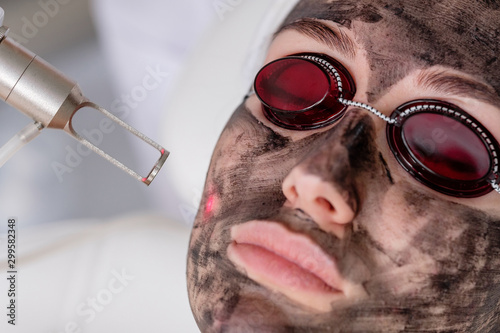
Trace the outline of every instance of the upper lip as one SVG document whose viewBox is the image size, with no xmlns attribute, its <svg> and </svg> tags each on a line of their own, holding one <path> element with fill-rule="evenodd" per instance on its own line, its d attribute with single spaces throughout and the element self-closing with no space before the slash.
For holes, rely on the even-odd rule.
<svg viewBox="0 0 500 333">
<path fill-rule="evenodd" d="M 238 244 L 249 244 L 261 247 L 297 265 L 316 276 L 333 289 L 337 291 L 343 291 L 342 280 L 343 280 L 338 270 L 336 260 L 332 257 L 326 254 L 319 245 L 306 235 L 296 232 L 291 231 L 281 224 L 276 222 L 262 221 L 252 221 L 231 227 L 231 232 L 232 240 Z"/>
</svg>

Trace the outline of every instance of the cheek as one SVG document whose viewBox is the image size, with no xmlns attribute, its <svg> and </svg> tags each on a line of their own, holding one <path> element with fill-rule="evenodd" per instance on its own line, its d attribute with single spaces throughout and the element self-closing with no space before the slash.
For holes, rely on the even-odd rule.
<svg viewBox="0 0 500 333">
<path fill-rule="evenodd" d="M 406 294 L 410 295 L 421 289 L 429 287 L 429 277 L 438 273 L 439 266 L 435 257 L 422 250 L 421 244 L 415 244 L 415 240 L 418 236 L 429 224 L 429 220 L 410 211 L 402 198 L 402 192 L 397 183 L 386 193 L 381 202 L 381 212 L 375 222 L 365 226 L 373 241 L 378 247 L 375 257 L 376 267 L 372 272 L 371 284 L 373 288 L 379 283 L 386 286 L 390 293 L 399 295 Z"/>
<path fill-rule="evenodd" d="M 428 197 L 424 194 L 413 190 L 410 184 L 405 182 L 398 182 L 387 191 L 381 202 L 381 212 L 379 221 L 367 227 L 373 238 L 382 245 L 385 253 L 390 256 L 392 260 L 400 265 L 417 262 L 423 258 L 431 258 L 436 261 L 441 261 L 450 256 L 453 250 L 452 245 L 457 243 L 466 232 L 470 232 L 473 227 L 470 222 L 465 220 L 452 211 L 454 204 L 442 202 L 439 200 Z M 429 248 L 431 243 L 434 249 Z"/>
<path fill-rule="evenodd" d="M 453 244 L 467 228 L 466 224 L 447 210 L 447 205 L 440 206 L 437 201 L 433 201 L 424 195 L 411 190 L 411 184 L 401 181 L 388 189 L 381 199 L 380 204 L 380 213 L 376 222 L 365 226 L 374 240 L 383 248 L 384 252 L 396 263 L 400 265 L 425 261 L 430 258 L 434 260 L 441 260 L 449 255 L 452 250 L 448 245 Z M 435 242 L 435 248 L 431 256 L 424 240 L 430 238 Z M 412 191 L 412 197 L 415 201 L 409 204 L 408 197 Z"/>
<path fill-rule="evenodd" d="M 379 202 L 375 215 L 373 210 L 366 213 L 361 213 L 358 219 L 358 229 L 364 231 L 366 237 L 360 240 L 370 244 L 362 246 L 371 248 L 372 276 L 366 288 L 374 290 L 383 288 L 391 294 L 400 294 L 412 295 L 420 293 L 439 298 L 445 298 L 439 302 L 454 302 L 470 291 L 469 296 L 478 296 L 485 291 L 475 286 L 479 280 L 491 286 L 495 284 L 490 275 L 499 268 L 490 255 L 498 252 L 498 242 L 490 241 L 498 236 L 495 219 L 482 212 L 465 206 L 428 196 L 413 189 L 408 182 L 398 181 L 383 194 L 379 194 Z"/>
<path fill-rule="evenodd" d="M 415 241 L 432 222 L 427 218 L 409 209 L 404 197 L 407 184 L 396 183 L 396 184 L 386 187 L 375 195 L 369 193 L 364 202 L 363 207 L 354 224 L 353 240 L 360 252 L 364 257 L 370 272 L 370 277 L 365 285 L 369 293 L 386 295 L 390 298 L 406 295 L 410 297 L 418 291 L 432 287 L 429 277 L 436 275 L 439 271 L 438 259 L 434 255 L 423 249 L 421 244 Z M 450 230 L 450 234 L 462 232 L 458 227 L 454 230 Z"/>
<path fill-rule="evenodd" d="M 204 212 L 210 211 L 210 220 L 217 221 L 225 220 L 232 225 L 248 216 L 255 216 L 257 212 L 261 213 L 282 203 L 281 184 L 282 180 L 291 168 L 294 161 L 291 144 L 286 138 L 276 134 L 261 124 L 244 109 L 235 113 L 222 134 L 213 155 L 206 182 L 204 196 L 197 220 L 206 220 Z M 278 165 L 275 161 L 282 161 Z"/>
</svg>

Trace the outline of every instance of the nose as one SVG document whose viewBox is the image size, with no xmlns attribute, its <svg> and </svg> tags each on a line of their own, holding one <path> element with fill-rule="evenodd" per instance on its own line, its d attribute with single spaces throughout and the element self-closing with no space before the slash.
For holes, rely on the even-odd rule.
<svg viewBox="0 0 500 333">
<path fill-rule="evenodd" d="M 323 230 L 333 233 L 339 238 L 343 238 L 346 225 L 352 222 L 355 216 L 355 212 L 348 202 L 347 193 L 336 189 L 332 183 L 324 180 L 320 176 L 309 173 L 303 167 L 297 166 L 292 171 L 284 180 L 282 188 L 284 194 L 292 208 L 299 209 L 303 211 L 311 217 Z"/>
<path fill-rule="evenodd" d="M 332 233 L 342 239 L 345 232 L 354 219 L 361 203 L 359 194 L 364 193 L 362 188 L 364 175 L 372 160 L 374 140 L 373 122 L 369 118 L 353 113 L 347 116 L 324 136 L 324 140 L 318 141 L 305 159 L 293 168 L 283 181 L 282 190 L 287 200 L 287 205 L 304 212 L 308 215 L 325 231 Z"/>
</svg>

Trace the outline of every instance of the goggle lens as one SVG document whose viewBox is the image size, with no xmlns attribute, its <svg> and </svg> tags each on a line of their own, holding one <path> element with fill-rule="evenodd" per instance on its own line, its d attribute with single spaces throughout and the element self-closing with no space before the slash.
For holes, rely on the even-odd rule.
<svg viewBox="0 0 500 333">
<path fill-rule="evenodd" d="M 330 79 L 322 69 L 315 64 L 305 60 L 292 58 L 276 62 L 271 65 L 264 67 L 257 77 L 256 84 L 256 92 L 263 102 L 276 110 L 292 112 L 296 112 L 311 108 L 326 97 L 330 91 Z"/>
<path fill-rule="evenodd" d="M 403 125 L 403 139 L 411 153 L 422 166 L 440 176 L 460 181 L 476 181 L 486 176 L 490 170 L 491 166 L 489 153 L 484 144 L 472 130 L 463 124 L 444 115 L 429 113 L 418 113 L 406 120 Z"/>
<path fill-rule="evenodd" d="M 419 100 L 403 104 L 394 111 L 391 117 L 398 119 L 398 126 L 387 125 L 387 137 L 389 145 L 399 163 L 417 180 L 435 190 L 451 196 L 471 198 L 481 196 L 493 190 L 491 182 L 498 170 L 498 161 L 497 157 L 498 145 L 489 132 L 471 116 L 456 106 L 442 101 L 434 100 Z"/>
<path fill-rule="evenodd" d="M 304 56 L 295 56 L 279 59 L 270 63 L 263 67 L 256 77 L 254 87 L 256 94 L 262 102 L 266 117 L 272 122 L 281 127 L 299 130 L 318 128 L 334 122 L 343 115 L 347 107 L 339 102 L 338 98 L 344 96 L 351 99 L 354 95 L 354 84 L 347 70 L 333 59 L 325 60 L 311 56 L 312 60 Z M 326 65 L 322 65 L 316 61 L 324 61 Z"/>
</svg>

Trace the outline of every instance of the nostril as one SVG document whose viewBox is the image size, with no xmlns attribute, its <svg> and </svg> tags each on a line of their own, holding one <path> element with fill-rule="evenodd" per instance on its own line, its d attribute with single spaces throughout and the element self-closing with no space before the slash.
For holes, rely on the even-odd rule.
<svg viewBox="0 0 500 333">
<path fill-rule="evenodd" d="M 326 199 L 322 197 L 319 197 L 315 200 L 318 205 L 324 209 L 330 212 L 334 212 L 335 210 L 334 206 Z"/>
</svg>

